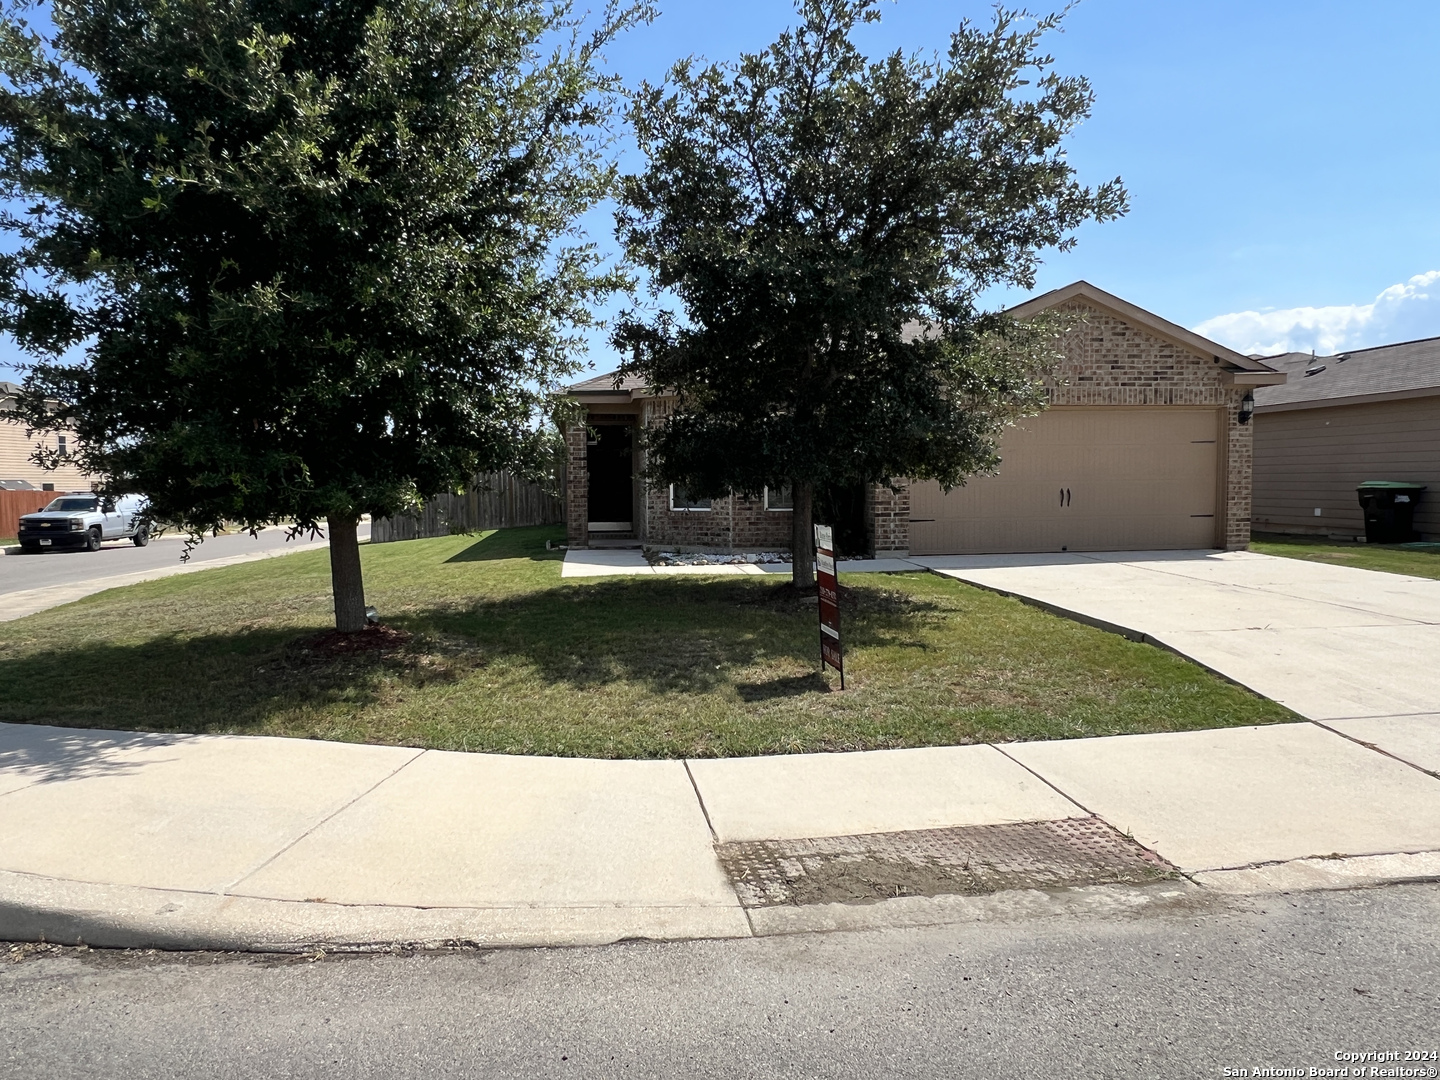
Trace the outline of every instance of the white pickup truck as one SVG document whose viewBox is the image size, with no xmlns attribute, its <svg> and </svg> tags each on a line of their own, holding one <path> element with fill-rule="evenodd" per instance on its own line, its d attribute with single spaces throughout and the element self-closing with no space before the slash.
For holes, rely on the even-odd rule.
<svg viewBox="0 0 1440 1080">
<path fill-rule="evenodd" d="M 19 519 L 19 542 L 24 552 L 36 553 L 51 549 L 78 549 L 98 551 L 103 541 L 130 539 L 137 548 L 149 543 L 149 524 L 144 515 L 145 501 L 136 495 L 113 498 L 83 493 L 59 496 L 41 511 L 23 516 Z"/>
</svg>

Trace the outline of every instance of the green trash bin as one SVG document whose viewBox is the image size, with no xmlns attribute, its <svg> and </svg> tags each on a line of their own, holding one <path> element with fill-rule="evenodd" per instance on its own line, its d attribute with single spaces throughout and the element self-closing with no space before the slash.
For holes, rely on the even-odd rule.
<svg viewBox="0 0 1440 1080">
<path fill-rule="evenodd" d="M 1403 543 L 1419 540 L 1419 535 L 1413 528 L 1414 509 L 1426 487 L 1415 483 L 1392 481 L 1366 481 L 1358 486 L 1357 491 L 1365 519 L 1366 541 L 1372 543 Z"/>
</svg>

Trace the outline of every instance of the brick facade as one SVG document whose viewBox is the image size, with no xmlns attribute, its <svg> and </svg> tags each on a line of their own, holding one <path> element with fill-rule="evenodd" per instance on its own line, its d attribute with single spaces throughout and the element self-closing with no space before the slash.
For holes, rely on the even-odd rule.
<svg viewBox="0 0 1440 1080">
<path fill-rule="evenodd" d="M 671 511 L 668 486 L 647 487 L 644 494 L 642 522 L 637 525 L 642 542 L 648 546 L 667 547 L 683 550 L 700 550 L 734 552 L 789 550 L 792 515 L 787 511 L 772 511 L 765 508 L 763 495 L 752 497 L 733 495 L 713 500 L 710 511 Z M 642 421 L 647 428 L 659 423 L 673 410 L 673 398 L 647 398 L 643 404 Z"/>
<path fill-rule="evenodd" d="M 588 527 L 588 494 L 589 476 L 587 462 L 587 438 L 585 423 L 571 423 L 565 429 L 566 456 L 565 489 L 567 544 L 572 547 L 587 547 L 589 542 Z"/>
<path fill-rule="evenodd" d="M 1233 383 L 1231 372 L 1248 361 L 1232 353 L 1228 364 L 1204 351 L 1209 343 L 1195 337 L 1189 347 L 1177 343 L 1194 337 L 1176 326 L 1172 340 L 1143 328 L 1164 323 L 1136 310 L 1129 321 L 1081 296 L 1058 308 L 1080 319 L 1062 342 L 1063 361 L 1046 386 L 1047 403 L 1056 406 L 1160 406 L 1205 407 L 1224 412 L 1219 450 L 1225 474 L 1218 483 L 1220 525 L 1216 540 L 1229 549 L 1244 548 L 1250 542 L 1252 430 L 1238 421 L 1239 406 L 1247 388 Z M 671 511 L 668 487 L 645 488 L 638 502 L 635 536 L 647 546 L 726 551 L 784 550 L 790 545 L 791 520 L 788 511 L 766 511 L 762 497 L 733 496 L 714 500 L 710 511 Z M 872 554 L 883 557 L 909 554 L 910 489 L 902 479 L 893 490 L 876 484 L 866 493 L 867 537 Z M 566 484 L 569 543 L 579 546 L 589 542 L 586 525 L 588 482 L 584 426 L 576 424 L 566 431 L 569 459 Z M 630 397 L 640 407 L 639 424 L 645 429 L 661 422 L 673 407 L 673 398 Z M 597 396 L 594 413 L 609 411 L 597 395 L 633 394 L 636 389 L 600 377 L 581 387 Z M 636 454 L 637 476 L 643 467 L 643 454 Z M 1115 297 L 1116 310 L 1133 310 Z"/>
<path fill-rule="evenodd" d="M 904 481 L 896 481 L 896 491 L 881 485 L 874 485 L 867 491 L 867 536 L 871 552 L 876 558 L 905 557 L 909 552 L 910 486 Z"/>
</svg>

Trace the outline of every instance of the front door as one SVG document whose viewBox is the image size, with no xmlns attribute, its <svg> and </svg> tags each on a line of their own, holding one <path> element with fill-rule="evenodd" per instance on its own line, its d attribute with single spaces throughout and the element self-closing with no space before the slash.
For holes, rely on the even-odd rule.
<svg viewBox="0 0 1440 1080">
<path fill-rule="evenodd" d="M 633 531 L 633 429 L 630 425 L 600 424 L 592 427 L 587 443 L 587 467 L 589 476 L 588 529 L 593 533 Z"/>
</svg>

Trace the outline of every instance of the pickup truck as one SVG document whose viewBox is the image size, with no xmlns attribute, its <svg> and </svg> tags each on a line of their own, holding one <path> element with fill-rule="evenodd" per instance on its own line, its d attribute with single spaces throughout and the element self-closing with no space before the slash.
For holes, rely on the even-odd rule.
<svg viewBox="0 0 1440 1080">
<path fill-rule="evenodd" d="M 115 498 L 82 493 L 59 496 L 41 511 L 20 517 L 18 538 L 23 552 L 36 553 L 49 549 L 80 549 L 98 552 L 103 541 L 128 539 L 139 548 L 149 543 L 149 523 L 144 514 L 145 500 L 135 496 Z"/>
</svg>

